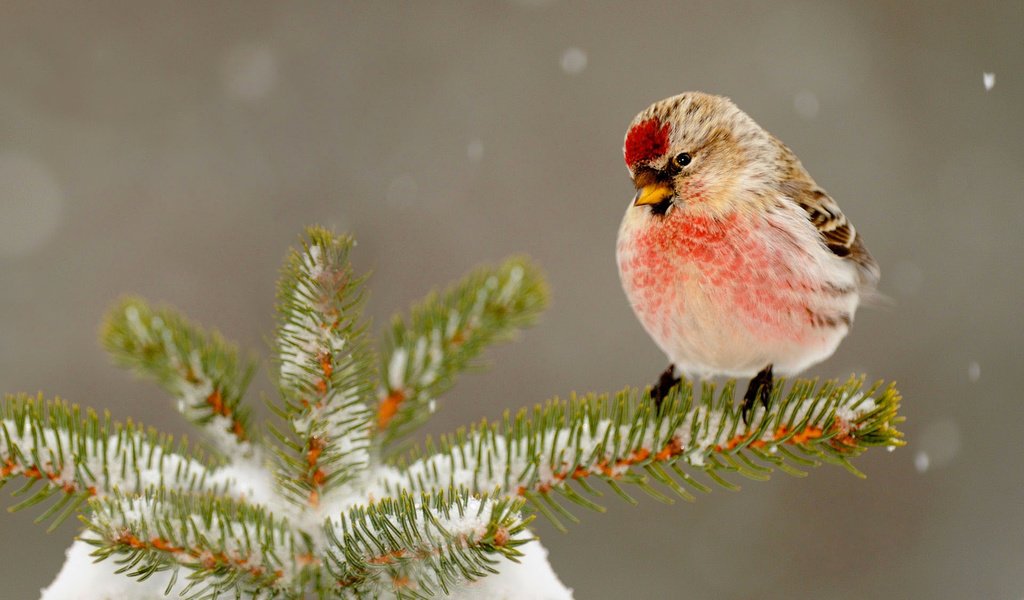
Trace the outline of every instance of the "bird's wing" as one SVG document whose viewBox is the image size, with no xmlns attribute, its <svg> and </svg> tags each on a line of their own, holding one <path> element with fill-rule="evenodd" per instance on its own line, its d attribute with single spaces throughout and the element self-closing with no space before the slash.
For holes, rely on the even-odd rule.
<svg viewBox="0 0 1024 600">
<path fill-rule="evenodd" d="M 793 195 L 793 199 L 805 210 L 809 219 L 821 236 L 824 243 L 835 255 L 850 261 L 857 265 L 862 283 L 874 287 L 878 282 L 880 271 L 877 263 L 866 248 L 860 235 L 842 212 L 837 203 L 825 192 L 816 186 Z"/>
<path fill-rule="evenodd" d="M 775 137 L 774 139 L 782 167 L 780 191 L 799 205 L 807 214 L 809 220 L 819 233 L 824 244 L 837 256 L 850 261 L 857 266 L 860 282 L 863 287 L 871 289 L 875 288 L 881 274 L 877 263 L 868 251 L 854 227 L 842 212 L 836 201 L 817 185 L 792 151 Z"/>
</svg>

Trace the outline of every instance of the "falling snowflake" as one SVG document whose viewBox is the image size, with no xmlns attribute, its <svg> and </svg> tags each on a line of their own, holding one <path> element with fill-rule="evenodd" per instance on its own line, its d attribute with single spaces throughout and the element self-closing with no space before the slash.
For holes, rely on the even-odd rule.
<svg viewBox="0 0 1024 600">
<path fill-rule="evenodd" d="M 587 65 L 588 60 L 587 55 L 583 50 L 575 47 L 570 47 L 563 52 L 560 61 L 561 67 L 563 71 L 571 75 L 577 75 L 583 72 Z"/>
<path fill-rule="evenodd" d="M 268 46 L 254 44 L 241 44 L 230 49 L 224 59 L 222 71 L 226 91 L 231 97 L 246 101 L 256 101 L 266 96 L 277 84 L 277 58 Z"/>
</svg>

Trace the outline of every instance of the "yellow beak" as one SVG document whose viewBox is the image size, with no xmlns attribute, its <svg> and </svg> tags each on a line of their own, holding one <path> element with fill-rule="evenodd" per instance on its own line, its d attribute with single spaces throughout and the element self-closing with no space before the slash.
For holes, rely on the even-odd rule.
<svg viewBox="0 0 1024 600">
<path fill-rule="evenodd" d="M 668 184 L 657 182 L 640 187 L 634 199 L 634 206 L 649 205 L 657 204 L 667 198 L 671 197 L 674 193 L 673 189 Z"/>
</svg>

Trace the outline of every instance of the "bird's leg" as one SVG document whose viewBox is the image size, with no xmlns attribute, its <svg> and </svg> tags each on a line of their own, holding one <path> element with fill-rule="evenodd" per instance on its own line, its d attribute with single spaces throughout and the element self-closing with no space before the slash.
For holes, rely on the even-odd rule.
<svg viewBox="0 0 1024 600">
<path fill-rule="evenodd" d="M 670 363 L 664 372 L 660 375 L 658 380 L 651 390 L 651 396 L 654 401 L 656 410 L 660 410 L 662 402 L 672 388 L 681 382 L 681 377 L 675 375 L 674 365 Z"/>
<path fill-rule="evenodd" d="M 773 365 L 769 364 L 752 378 L 745 393 L 742 408 L 742 417 L 745 424 L 749 424 L 748 417 L 753 408 L 756 401 L 759 400 L 766 410 L 773 390 Z"/>
</svg>

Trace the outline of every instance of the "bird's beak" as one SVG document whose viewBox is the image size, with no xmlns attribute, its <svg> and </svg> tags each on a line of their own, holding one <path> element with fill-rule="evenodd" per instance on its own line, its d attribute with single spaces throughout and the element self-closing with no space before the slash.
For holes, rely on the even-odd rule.
<svg viewBox="0 0 1024 600">
<path fill-rule="evenodd" d="M 674 194 L 673 188 L 668 184 L 664 182 L 656 182 L 639 186 L 633 202 L 634 206 L 649 205 L 657 204 L 670 197 Z"/>
</svg>

